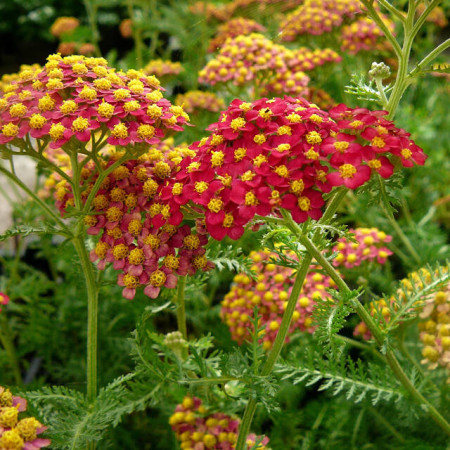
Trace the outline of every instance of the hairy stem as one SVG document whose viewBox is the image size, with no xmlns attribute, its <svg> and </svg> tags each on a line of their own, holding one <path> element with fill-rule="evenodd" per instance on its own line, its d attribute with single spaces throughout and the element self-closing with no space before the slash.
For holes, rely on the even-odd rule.
<svg viewBox="0 0 450 450">
<path fill-rule="evenodd" d="M 78 233 L 72 240 L 80 260 L 81 265 L 85 279 L 87 291 L 88 302 L 87 347 L 87 397 L 89 402 L 93 403 L 97 396 L 97 341 L 98 309 L 98 292 L 94 268 L 89 258 L 88 252 L 85 245 L 83 234 Z M 84 232 L 84 228 L 81 223 L 77 230 Z"/>
<path fill-rule="evenodd" d="M 275 341 L 261 372 L 261 376 L 268 376 L 271 372 L 281 351 L 288 333 L 293 315 L 302 286 L 312 260 L 311 255 L 306 255 L 299 266 L 285 312 L 284 313 Z M 240 423 L 238 440 L 236 446 L 236 450 L 242 450 L 246 448 L 246 438 L 249 433 L 252 420 L 257 404 L 256 400 L 253 398 L 248 401 L 241 424 Z"/>
<path fill-rule="evenodd" d="M 312 256 L 308 253 L 303 259 L 297 271 L 294 283 L 282 321 L 272 348 L 261 372 L 261 376 L 268 376 L 271 372 L 281 352 L 287 335 L 298 298 L 305 278 L 312 260 Z M 245 441 L 249 431 L 257 405 L 257 401 L 252 397 L 248 402 L 240 426 L 238 440 L 236 446 L 236 450 L 243 450 L 245 447 Z M 333 217 L 341 202 L 349 190 L 345 188 L 338 188 L 329 203 L 323 216 L 320 220 L 321 223 L 326 223 Z M 283 221 L 285 225 L 287 220 L 285 216 L 284 220 L 276 218 L 276 222 Z M 317 229 L 316 233 L 320 232 Z"/>
<path fill-rule="evenodd" d="M 382 208 L 389 222 L 403 243 L 410 254 L 418 265 L 422 265 L 422 260 L 421 258 L 412 245 L 410 241 L 396 221 L 391 211 L 388 210 L 383 202 L 381 202 Z M 383 198 L 384 196 L 386 203 L 388 201 L 383 180 L 378 175 L 378 179 L 380 188 L 380 192 Z"/>
<path fill-rule="evenodd" d="M 0 172 L 4 174 L 12 181 L 18 186 L 38 204 L 46 214 L 56 222 L 61 228 L 65 236 L 71 236 L 71 233 L 64 223 L 54 210 L 51 208 L 30 189 L 21 181 L 18 177 L 7 170 L 0 166 Z"/>
</svg>

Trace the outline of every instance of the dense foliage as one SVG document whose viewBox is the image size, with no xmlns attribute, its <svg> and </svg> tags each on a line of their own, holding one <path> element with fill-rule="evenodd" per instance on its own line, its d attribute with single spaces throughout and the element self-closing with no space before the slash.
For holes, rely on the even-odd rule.
<svg viewBox="0 0 450 450">
<path fill-rule="evenodd" d="M 0 195 L 11 204 L 13 224 L 0 234 L 0 450 L 51 448 L 60 449 L 249 449 L 446 448 L 450 431 L 450 310 L 448 158 L 448 66 L 446 59 L 449 6 L 439 1 L 326 0 L 179 2 L 85 0 L 79 8 L 52 2 L 11 3 L 0 6 L 6 17 L 21 17 L 18 30 L 7 19 L 0 27 L 0 33 L 21 33 L 24 39 L 54 45 L 54 54 L 1 76 L 0 87 Z M 34 160 L 37 179 L 34 187 L 16 167 L 20 159 Z"/>
</svg>

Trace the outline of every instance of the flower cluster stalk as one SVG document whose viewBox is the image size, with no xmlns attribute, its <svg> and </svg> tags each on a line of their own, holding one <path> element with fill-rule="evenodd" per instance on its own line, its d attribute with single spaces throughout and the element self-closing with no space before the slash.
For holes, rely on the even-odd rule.
<svg viewBox="0 0 450 450">
<path fill-rule="evenodd" d="M 292 290 L 276 337 L 273 346 L 263 367 L 261 372 L 261 376 L 268 376 L 272 371 L 284 345 L 300 293 L 302 287 L 307 273 L 313 257 L 309 254 L 306 254 L 299 265 Z M 256 399 L 252 398 L 248 401 L 240 426 L 238 440 L 236 446 L 236 450 L 245 450 L 246 438 L 250 430 L 251 423 L 256 409 L 257 403 Z M 324 223 L 332 218 L 344 197 L 347 191 L 345 188 L 339 188 L 330 202 L 320 222 Z M 283 222 L 287 222 L 285 218 Z"/>
</svg>

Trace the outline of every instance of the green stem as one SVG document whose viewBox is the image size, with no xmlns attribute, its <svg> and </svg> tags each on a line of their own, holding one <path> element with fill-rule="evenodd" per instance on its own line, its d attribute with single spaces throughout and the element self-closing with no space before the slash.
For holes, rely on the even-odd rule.
<svg viewBox="0 0 450 450">
<path fill-rule="evenodd" d="M 137 69 L 141 69 L 143 66 L 142 48 L 141 29 L 137 26 L 135 18 L 134 7 L 133 0 L 127 0 L 127 6 L 128 14 L 132 22 L 132 30 L 133 38 L 135 46 L 136 58 L 136 63 Z"/>
<path fill-rule="evenodd" d="M 392 350 L 387 348 L 385 352 L 385 357 L 388 364 L 398 380 L 417 403 L 423 407 L 437 424 L 450 436 L 450 425 L 440 413 L 434 407 L 414 386 L 404 372 Z M 351 290 L 329 262 L 315 246 L 307 236 L 300 235 L 299 240 L 334 281 L 342 294 L 350 294 Z M 385 345 L 384 333 L 378 326 L 372 317 L 356 297 L 351 300 L 352 306 L 359 317 L 363 320 L 379 346 L 382 347 Z"/>
<path fill-rule="evenodd" d="M 386 108 L 388 103 L 388 99 L 387 99 L 381 79 L 377 77 L 376 79 L 375 77 L 375 82 L 381 98 L 383 108 Z"/>
<path fill-rule="evenodd" d="M 410 74 L 411 78 L 413 76 L 422 69 L 426 67 L 429 64 L 437 57 L 448 48 L 450 47 L 450 38 L 449 38 L 438 46 L 419 62 L 416 67 Z"/>
<path fill-rule="evenodd" d="M 381 202 L 382 208 L 388 220 L 392 227 L 403 243 L 410 254 L 418 265 L 422 265 L 422 260 L 421 258 L 412 245 L 410 241 L 396 221 L 391 211 L 390 211 L 385 207 L 385 203 Z M 386 193 L 384 183 L 380 176 L 378 176 L 379 184 L 380 188 L 380 192 L 383 198 L 388 202 Z"/>
<path fill-rule="evenodd" d="M 312 256 L 308 254 L 304 258 L 298 269 L 292 290 L 273 346 L 267 360 L 262 369 L 261 375 L 266 376 L 270 374 L 283 347 L 290 325 L 298 297 L 308 270 L 312 260 Z M 257 405 L 257 401 L 252 397 L 248 402 L 240 426 L 238 440 L 236 446 L 236 450 L 243 450 L 245 447 L 245 441 L 249 431 Z M 325 212 L 323 216 L 320 220 L 321 223 L 325 223 L 332 219 L 340 204 L 348 191 L 346 188 L 338 188 L 329 202 Z M 282 221 L 285 225 L 287 219 L 273 218 L 276 223 Z M 319 232 L 318 229 L 315 234 Z"/>
<path fill-rule="evenodd" d="M 367 9 L 370 17 L 378 26 L 383 32 L 385 36 L 391 44 L 397 57 L 401 60 L 401 55 L 402 51 L 397 41 L 378 13 L 373 6 L 372 1 L 366 0 L 360 0 Z"/>
<path fill-rule="evenodd" d="M 288 333 L 292 318 L 302 286 L 312 260 L 311 255 L 305 255 L 298 269 L 285 312 L 272 348 L 264 365 L 261 372 L 261 376 L 268 376 L 271 372 L 281 351 Z M 248 401 L 239 430 L 239 434 L 236 446 L 236 450 L 242 450 L 246 448 L 246 438 L 249 433 L 251 424 L 257 406 L 257 402 L 253 397 Z"/>
<path fill-rule="evenodd" d="M 176 310 L 177 323 L 178 331 L 180 331 L 184 339 L 187 340 L 186 312 L 185 311 L 185 296 L 186 276 L 181 276 L 178 280 L 178 284 L 176 300 L 177 309 Z"/>
<path fill-rule="evenodd" d="M 23 382 L 17 357 L 12 339 L 12 334 L 7 320 L 4 314 L 0 313 L 0 340 L 8 356 L 9 363 L 12 370 L 16 385 L 21 386 Z"/>
<path fill-rule="evenodd" d="M 392 5 L 386 0 L 378 0 L 380 4 L 388 10 L 394 15 L 403 23 L 405 22 L 405 18 L 399 10 Z"/>
<path fill-rule="evenodd" d="M 47 214 L 50 217 L 59 225 L 66 236 L 71 236 L 71 233 L 59 216 L 43 201 L 32 191 L 16 176 L 2 167 L 0 165 L 0 172 L 3 173 L 17 185 L 33 199 Z"/>
<path fill-rule="evenodd" d="M 83 237 L 84 231 L 83 223 L 80 223 L 77 228 L 78 233 L 72 240 L 79 257 L 85 279 L 87 291 L 88 303 L 87 358 L 87 395 L 88 401 L 92 404 L 95 400 L 97 396 L 97 352 L 98 316 L 98 292 L 94 268 L 91 262 L 85 245 L 85 241 Z"/>
</svg>

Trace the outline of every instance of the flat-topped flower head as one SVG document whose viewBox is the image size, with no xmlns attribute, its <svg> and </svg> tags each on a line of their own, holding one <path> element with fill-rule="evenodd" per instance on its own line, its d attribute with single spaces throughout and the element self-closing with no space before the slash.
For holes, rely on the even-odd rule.
<svg viewBox="0 0 450 450">
<path fill-rule="evenodd" d="M 295 10 L 287 14 L 280 25 L 279 34 L 284 41 L 293 41 L 300 35 L 306 34 L 319 35 L 330 32 L 338 28 L 342 24 L 344 20 L 362 13 L 360 2 L 356 0 L 306 0 Z"/>
<path fill-rule="evenodd" d="M 64 57 L 58 54 L 50 56 L 45 66 L 39 71 L 23 70 L 23 75 L 3 88 L 8 91 L 0 95 L 0 107 L 0 143 L 10 143 L 20 145 L 20 141 L 29 133 L 32 138 L 39 139 L 39 145 L 44 145 L 50 141 L 52 148 L 76 146 L 84 148 L 86 142 L 90 141 L 94 131 L 100 128 L 107 142 L 113 145 L 125 146 L 158 143 L 168 129 L 179 131 L 190 119 L 180 106 L 174 106 L 162 96 L 162 90 L 156 77 L 147 75 L 141 71 L 117 72 L 114 68 L 109 68 L 105 59 L 75 55 Z"/>
<path fill-rule="evenodd" d="M 385 112 L 346 108 L 345 104 L 337 106 L 328 113 L 302 98 L 285 97 L 269 99 L 264 98 L 251 103 L 235 99 L 226 111 L 222 112 L 218 122 L 209 126 L 210 135 L 190 146 L 196 155 L 184 159 L 174 181 L 169 181 L 169 191 L 177 196 L 177 203 L 183 204 L 191 202 L 204 210 L 207 231 L 216 239 L 222 239 L 226 236 L 236 239 L 242 235 L 244 228 L 255 216 L 278 215 L 281 208 L 289 210 L 294 220 L 300 224 L 309 218 L 317 220 L 321 217 L 324 204 L 323 193 L 329 192 L 333 187 L 344 185 L 352 190 L 364 184 L 374 173 L 386 178 L 392 175 L 394 167 L 390 160 L 400 157 L 405 166 L 412 165 L 412 161 L 423 163 L 425 159 L 422 150 L 409 140 L 408 134 L 384 118 Z"/>
</svg>

